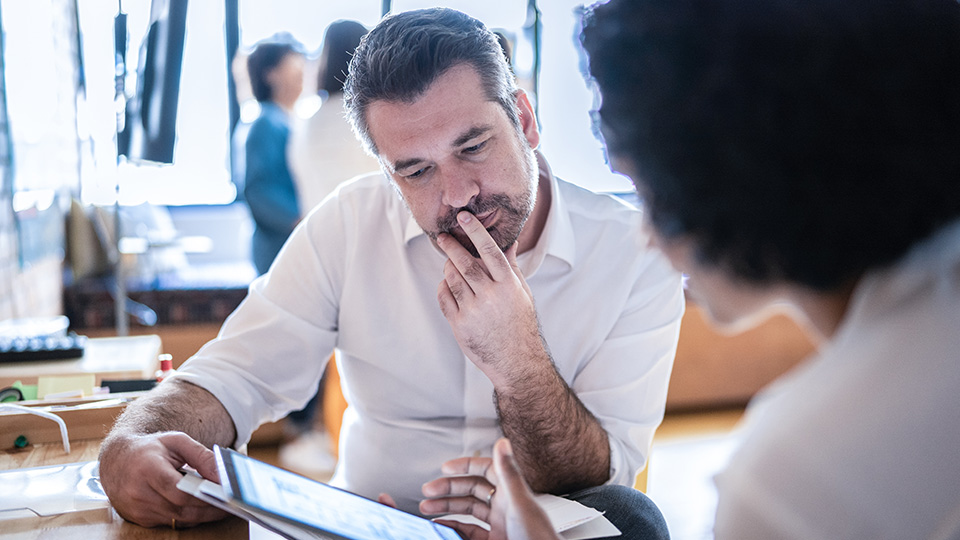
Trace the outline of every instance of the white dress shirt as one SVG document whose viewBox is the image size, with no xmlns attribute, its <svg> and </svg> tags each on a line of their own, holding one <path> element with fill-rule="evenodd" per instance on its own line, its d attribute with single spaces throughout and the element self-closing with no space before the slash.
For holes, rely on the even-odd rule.
<svg viewBox="0 0 960 540">
<path fill-rule="evenodd" d="M 857 287 L 848 310 L 833 340 L 821 350 L 820 355 L 775 383 L 756 398 L 747 414 L 743 444 L 716 480 L 719 498 L 715 535 L 716 539 L 960 539 L 960 272 L 960 225 L 958 221 L 915 249 L 892 267 L 869 274 Z"/>
<path fill-rule="evenodd" d="M 368 497 L 389 492 L 403 510 L 416 511 L 423 483 L 439 476 L 442 461 L 469 455 L 489 456 L 500 431 L 494 406 L 492 383 L 462 352 L 438 306 L 437 291 L 446 257 L 415 222 L 393 185 L 379 173 L 346 183 L 306 217 L 290 238 L 270 272 L 251 284 L 248 296 L 224 324 L 219 335 L 182 366 L 177 375 L 207 389 L 221 401 L 236 425 L 240 447 L 260 423 L 276 420 L 303 405 L 314 393 L 330 351 L 336 346 L 342 387 L 347 403 L 340 439 L 339 464 L 331 483 Z M 662 419 L 683 308 L 680 277 L 659 252 L 648 249 L 639 211 L 613 196 L 599 195 L 554 178 L 541 162 L 551 184 L 552 201 L 545 228 L 536 246 L 517 259 L 533 294 L 546 342 L 560 374 L 609 433 L 612 483 L 631 484 L 638 469 L 644 465 L 654 431 Z"/>
</svg>

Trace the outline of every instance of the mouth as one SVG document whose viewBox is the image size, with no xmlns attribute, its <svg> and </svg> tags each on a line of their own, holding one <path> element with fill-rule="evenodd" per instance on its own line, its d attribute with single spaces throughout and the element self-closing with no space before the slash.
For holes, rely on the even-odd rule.
<svg viewBox="0 0 960 540">
<path fill-rule="evenodd" d="M 474 216 L 479 220 L 483 226 L 487 229 L 491 228 L 495 222 L 498 213 L 498 209 L 493 209 L 486 213 Z"/>
</svg>

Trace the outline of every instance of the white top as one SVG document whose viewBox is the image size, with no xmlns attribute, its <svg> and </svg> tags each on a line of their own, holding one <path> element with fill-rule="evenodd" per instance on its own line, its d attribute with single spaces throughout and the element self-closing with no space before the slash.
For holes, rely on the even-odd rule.
<svg viewBox="0 0 960 540">
<path fill-rule="evenodd" d="M 304 215 L 333 191 L 340 182 L 380 169 L 378 161 L 365 152 L 344 115 L 342 94 L 338 93 L 323 101 L 321 106 L 307 119 L 296 117 L 291 126 L 291 133 L 287 151 L 289 167 L 293 175 Z"/>
<path fill-rule="evenodd" d="M 425 482 L 439 476 L 442 461 L 469 455 L 489 456 L 500 431 L 492 398 L 493 383 L 463 354 L 438 306 L 437 291 L 446 257 L 423 233 L 388 180 L 378 173 L 342 185 L 297 227 L 270 272 L 252 283 L 247 298 L 225 322 L 219 336 L 180 368 L 177 375 L 210 390 L 225 406 L 238 430 L 237 446 L 245 444 L 254 428 L 300 407 L 312 396 L 331 350 L 336 346 L 344 394 L 348 404 L 341 432 L 338 467 L 331 483 L 369 497 L 389 492 L 404 510 L 415 511 Z M 552 202 L 544 231 L 537 245 L 517 260 L 535 297 L 544 336 L 560 374 L 610 434 L 611 482 L 632 485 L 636 471 L 644 465 L 654 431 L 662 418 L 683 308 L 680 277 L 659 252 L 648 251 L 639 211 L 615 197 L 596 194 L 551 177 Z"/>
<path fill-rule="evenodd" d="M 960 225 L 958 221 L 915 249 L 891 268 L 870 274 L 859 284 L 835 338 L 816 357 L 769 387 L 752 404 L 746 419 L 744 443 L 717 479 L 719 501 L 715 531 L 716 539 L 953 539 L 960 538 L 960 292 Z"/>
</svg>

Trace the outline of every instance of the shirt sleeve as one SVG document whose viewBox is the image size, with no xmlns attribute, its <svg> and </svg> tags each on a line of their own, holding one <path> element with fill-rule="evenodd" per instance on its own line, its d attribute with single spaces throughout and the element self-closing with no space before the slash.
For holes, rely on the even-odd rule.
<svg viewBox="0 0 960 540">
<path fill-rule="evenodd" d="M 620 316 L 613 328 L 600 347 L 574 380 L 573 389 L 584 404 L 597 418 L 609 435 L 611 467 L 608 483 L 633 486 L 636 475 L 646 464 L 655 431 L 663 419 L 669 381 L 675 356 L 684 304 L 681 277 L 658 251 L 646 250 L 634 272 L 634 282 Z"/>
<path fill-rule="evenodd" d="M 176 377 L 184 379 L 208 390 L 222 403 L 233 420 L 237 431 L 237 448 L 246 443 L 254 430 L 262 423 L 280 419 L 291 411 L 301 408 L 314 394 L 336 341 L 344 247 L 342 223 L 336 201 L 319 207 L 290 238 L 291 249 L 281 252 L 271 272 L 253 281 L 244 302 L 226 319 L 217 338 L 204 346 L 178 370 Z"/>
</svg>

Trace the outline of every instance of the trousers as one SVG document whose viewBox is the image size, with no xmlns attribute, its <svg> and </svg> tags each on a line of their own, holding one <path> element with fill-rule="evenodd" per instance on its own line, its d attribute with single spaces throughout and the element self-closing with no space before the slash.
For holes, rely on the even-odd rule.
<svg viewBox="0 0 960 540">
<path fill-rule="evenodd" d="M 609 538 L 621 540 L 669 540 L 669 533 L 666 522 L 661 512 L 654 502 L 643 493 L 630 487 L 619 485 L 603 485 L 582 490 L 571 494 L 566 497 L 602 512 L 607 519 L 621 531 L 621 536 Z"/>
</svg>

